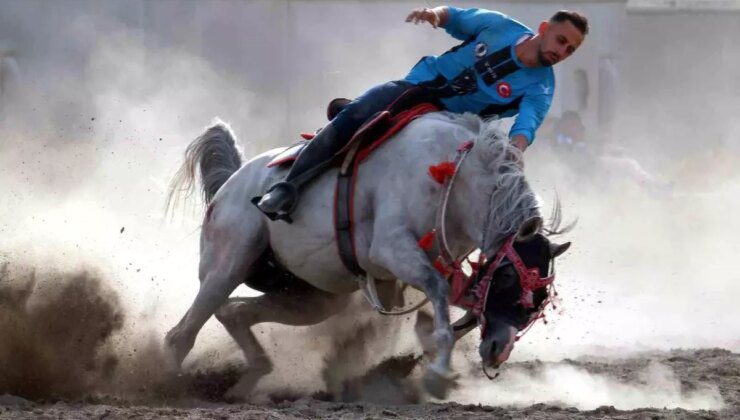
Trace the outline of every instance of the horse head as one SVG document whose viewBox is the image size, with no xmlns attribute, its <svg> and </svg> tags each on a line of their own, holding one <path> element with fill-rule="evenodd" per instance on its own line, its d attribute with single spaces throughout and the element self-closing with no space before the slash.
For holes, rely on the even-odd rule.
<svg viewBox="0 0 740 420">
<path fill-rule="evenodd" d="M 480 273 L 490 273 L 490 285 L 487 290 L 483 312 L 480 318 L 482 333 L 482 338 L 479 351 L 484 367 L 498 367 L 507 360 L 514 346 L 518 332 L 526 328 L 541 312 L 549 294 L 547 286 L 535 287 L 528 291 L 527 279 L 522 279 L 522 275 L 527 276 L 530 282 L 543 281 L 542 285 L 551 280 L 554 259 L 565 252 L 570 247 L 570 242 L 560 245 L 550 241 L 543 233 L 543 222 L 541 217 L 532 217 L 525 221 L 511 239 L 504 244 L 497 254 L 499 261 L 495 268 L 490 265 L 496 263 L 496 258 L 492 258 L 481 268 Z M 515 254 L 504 252 L 508 243 Z M 520 262 L 514 261 L 518 258 Z"/>
</svg>

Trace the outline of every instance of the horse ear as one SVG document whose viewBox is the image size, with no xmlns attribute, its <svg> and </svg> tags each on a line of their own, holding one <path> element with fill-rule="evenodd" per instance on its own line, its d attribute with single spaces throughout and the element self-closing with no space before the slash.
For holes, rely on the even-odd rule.
<svg viewBox="0 0 740 420">
<path fill-rule="evenodd" d="M 540 216 L 535 216 L 528 219 L 522 223 L 518 230 L 515 241 L 520 242 L 525 242 L 533 238 L 541 229 L 543 225 L 543 220 Z"/>
<path fill-rule="evenodd" d="M 549 246 L 550 248 L 551 258 L 553 258 L 557 257 L 561 255 L 569 249 L 571 245 L 571 242 L 567 242 L 563 244 L 558 244 L 550 242 Z"/>
</svg>

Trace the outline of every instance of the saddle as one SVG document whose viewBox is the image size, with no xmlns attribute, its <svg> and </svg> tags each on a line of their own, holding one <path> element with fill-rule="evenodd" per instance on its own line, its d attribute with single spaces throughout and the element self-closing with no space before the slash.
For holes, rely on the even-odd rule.
<svg viewBox="0 0 740 420">
<path fill-rule="evenodd" d="M 400 97 L 385 110 L 378 113 L 362 125 L 347 144 L 336 154 L 341 162 L 334 201 L 334 225 L 339 254 L 346 267 L 356 276 L 364 276 L 365 272 L 358 264 L 355 253 L 353 223 L 353 202 L 355 181 L 359 166 L 373 151 L 415 119 L 427 113 L 437 111 L 442 108 L 437 104 L 423 101 L 424 97 L 412 88 Z M 301 151 L 316 134 L 301 133 L 302 140 L 287 149 L 273 158 L 266 166 L 270 167 L 281 166 L 289 167 L 297 158 Z M 330 120 L 350 102 L 347 98 L 338 98 L 331 101 L 327 109 L 327 116 Z"/>
<path fill-rule="evenodd" d="M 394 119 L 402 112 L 410 110 L 418 105 L 427 104 L 434 107 L 434 112 L 444 108 L 437 98 L 427 89 L 420 86 L 408 90 L 384 110 L 368 119 L 358 130 L 349 142 L 338 152 L 337 156 L 343 155 L 352 148 L 355 143 L 370 138 L 383 136 L 384 130 L 390 129 Z M 268 163 L 266 167 L 287 166 L 295 161 L 300 153 L 307 144 L 321 129 L 313 133 L 300 133 L 301 140 L 290 146 L 285 150 L 277 155 Z M 326 110 L 327 118 L 330 121 L 352 101 L 347 98 L 335 98 L 329 102 Z M 397 128 L 394 133 L 400 130 L 404 125 Z"/>
<path fill-rule="evenodd" d="M 313 133 L 300 133 L 301 140 L 288 148 L 273 158 L 267 165 L 267 167 L 272 167 L 290 164 L 295 161 L 300 153 L 307 144 L 307 142 L 313 139 L 320 129 Z M 326 112 L 327 114 L 327 119 L 330 121 L 352 101 L 346 98 L 335 98 L 328 104 Z"/>
</svg>

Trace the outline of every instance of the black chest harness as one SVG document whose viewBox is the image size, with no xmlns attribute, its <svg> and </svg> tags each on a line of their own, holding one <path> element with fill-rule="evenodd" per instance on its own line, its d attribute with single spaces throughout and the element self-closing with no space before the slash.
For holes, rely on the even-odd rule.
<svg viewBox="0 0 740 420">
<path fill-rule="evenodd" d="M 479 59 L 474 63 L 473 67 L 468 67 L 452 79 L 448 79 L 442 75 L 438 75 L 435 79 L 419 84 L 430 90 L 436 97 L 441 99 L 472 94 L 479 90 L 476 74 L 480 75 L 482 80 L 487 86 L 491 86 L 510 74 L 521 69 L 512 55 L 513 48 L 508 45 L 486 56 L 487 50 L 486 43 L 478 42 L 475 47 L 474 52 Z M 494 115 L 498 115 L 510 110 L 519 108 L 522 97 L 521 95 L 508 104 L 492 104 L 477 113 L 482 117 L 486 117 Z M 449 50 L 446 54 L 454 52 L 476 40 L 472 38 Z"/>
</svg>

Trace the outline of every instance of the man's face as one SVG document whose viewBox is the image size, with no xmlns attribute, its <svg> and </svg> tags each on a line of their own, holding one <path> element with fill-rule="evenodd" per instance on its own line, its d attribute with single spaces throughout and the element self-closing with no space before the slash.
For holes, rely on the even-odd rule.
<svg viewBox="0 0 740 420">
<path fill-rule="evenodd" d="M 538 56 L 541 65 L 546 66 L 551 66 L 567 58 L 574 53 L 576 49 L 580 46 L 585 36 L 569 21 L 564 22 L 544 22 L 540 25 L 539 32 L 541 36 L 541 41 Z"/>
</svg>

